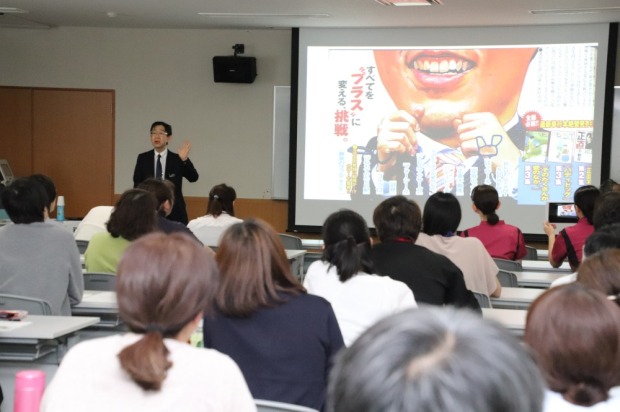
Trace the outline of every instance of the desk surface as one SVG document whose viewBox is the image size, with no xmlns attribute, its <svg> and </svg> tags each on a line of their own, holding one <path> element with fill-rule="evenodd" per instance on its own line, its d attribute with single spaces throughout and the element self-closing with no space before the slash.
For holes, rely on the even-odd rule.
<svg viewBox="0 0 620 412">
<path fill-rule="evenodd" d="M 537 298 L 545 291 L 544 289 L 524 288 L 502 287 L 501 296 L 497 298 L 491 297 L 491 303 L 495 309 L 495 307 L 515 306 L 521 309 L 526 309 Z"/>
<path fill-rule="evenodd" d="M 295 250 L 287 249 L 285 250 L 287 257 L 287 259 L 291 260 L 302 256 L 306 254 L 306 250 Z"/>
<path fill-rule="evenodd" d="M 72 308 L 75 312 L 75 309 L 114 309 L 116 312 L 118 307 L 116 299 L 116 293 L 113 291 L 97 291 L 85 290 L 83 296 L 82 301 L 78 304 L 73 306 Z"/>
<path fill-rule="evenodd" d="M 557 272 L 559 273 L 540 271 L 524 271 L 522 272 L 513 272 L 517 277 L 518 283 L 520 287 L 525 288 L 549 288 L 552 282 L 559 278 L 568 274 L 569 273 L 563 272 Z"/>
<path fill-rule="evenodd" d="M 22 322 L 27 322 L 25 326 L 9 331 L 4 331 L 0 332 L 0 340 L 7 339 L 55 339 L 93 325 L 99 322 L 99 317 L 86 317 L 54 316 L 28 315 Z"/>
<path fill-rule="evenodd" d="M 553 268 L 548 261 L 536 260 L 522 260 L 522 266 L 524 271 L 541 271 L 558 272 L 562 272 L 565 274 L 573 272 L 570 267 L 569 262 L 563 262 L 561 266 L 557 268 Z"/>
<path fill-rule="evenodd" d="M 501 324 L 516 334 L 521 335 L 523 334 L 526 322 L 527 311 L 523 310 L 511 309 L 482 308 L 483 318 L 495 321 Z"/>
</svg>

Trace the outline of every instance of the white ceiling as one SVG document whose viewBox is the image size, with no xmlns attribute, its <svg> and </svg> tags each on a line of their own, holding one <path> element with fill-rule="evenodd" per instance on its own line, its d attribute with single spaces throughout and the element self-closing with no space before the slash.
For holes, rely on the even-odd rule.
<svg viewBox="0 0 620 412">
<path fill-rule="evenodd" d="M 202 29 L 219 28 L 252 29 L 263 28 L 320 27 L 450 27 L 604 23 L 620 21 L 620 0 L 443 0 L 443 5 L 416 7 L 397 7 L 380 5 L 374 0 L 35 0 L 0 0 L 0 7 L 15 7 L 28 13 L 0 15 L 0 28 L 50 28 L 66 26 L 97 27 Z M 257 14 L 250 17 L 202 17 L 198 12 L 217 13 L 236 13 Z M 577 10 L 582 12 L 567 14 L 532 14 L 532 10 Z"/>
</svg>

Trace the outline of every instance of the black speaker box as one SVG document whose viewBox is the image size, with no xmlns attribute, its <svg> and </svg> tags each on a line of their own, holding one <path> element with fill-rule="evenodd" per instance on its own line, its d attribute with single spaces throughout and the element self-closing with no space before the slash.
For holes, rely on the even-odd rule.
<svg viewBox="0 0 620 412">
<path fill-rule="evenodd" d="M 213 56 L 213 65 L 214 81 L 217 82 L 240 83 L 253 83 L 257 75 L 256 66 L 256 57 L 226 56 Z"/>
</svg>

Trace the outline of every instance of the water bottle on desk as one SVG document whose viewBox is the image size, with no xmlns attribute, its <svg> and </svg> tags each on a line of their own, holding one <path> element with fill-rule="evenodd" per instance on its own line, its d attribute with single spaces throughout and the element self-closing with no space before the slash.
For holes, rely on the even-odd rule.
<svg viewBox="0 0 620 412">
<path fill-rule="evenodd" d="M 38 412 L 40 409 L 40 404 L 43 394 L 45 386 L 45 372 L 38 370 L 23 370 L 16 374 L 15 382 L 14 403 L 14 412 Z"/>
<path fill-rule="evenodd" d="M 58 196 L 56 208 L 56 220 L 60 222 L 64 221 L 65 219 L 64 209 L 65 207 L 65 201 L 64 196 Z"/>
</svg>

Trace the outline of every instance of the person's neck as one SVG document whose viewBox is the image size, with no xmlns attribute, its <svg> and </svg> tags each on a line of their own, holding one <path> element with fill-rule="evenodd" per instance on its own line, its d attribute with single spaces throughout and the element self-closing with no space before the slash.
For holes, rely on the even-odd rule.
<svg viewBox="0 0 620 412">
<path fill-rule="evenodd" d="M 166 147 L 162 148 L 158 148 L 160 149 L 156 148 L 154 150 L 159 154 L 161 154 L 168 148 Z"/>
</svg>

